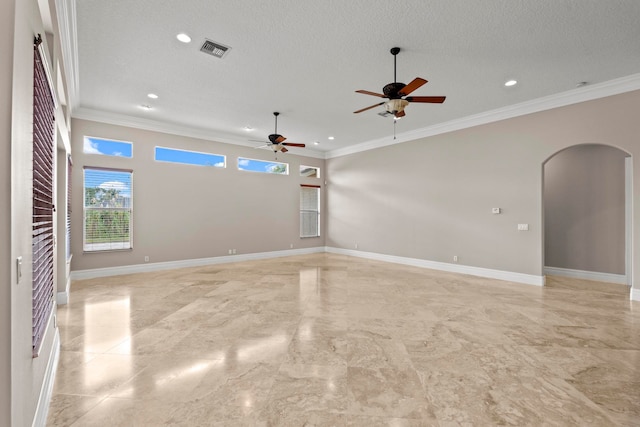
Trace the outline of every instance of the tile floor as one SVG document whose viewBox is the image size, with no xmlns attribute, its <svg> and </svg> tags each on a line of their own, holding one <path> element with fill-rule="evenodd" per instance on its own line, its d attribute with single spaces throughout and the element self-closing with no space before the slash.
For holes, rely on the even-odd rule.
<svg viewBox="0 0 640 427">
<path fill-rule="evenodd" d="M 534 425 L 621 426 L 640 425 L 640 303 L 628 301 L 628 287 L 552 277 L 543 288 L 329 254 L 310 255 L 78 281 L 72 284 L 70 305 L 58 309 L 62 348 L 48 420 L 48 426 L 383 426 Z"/>
</svg>

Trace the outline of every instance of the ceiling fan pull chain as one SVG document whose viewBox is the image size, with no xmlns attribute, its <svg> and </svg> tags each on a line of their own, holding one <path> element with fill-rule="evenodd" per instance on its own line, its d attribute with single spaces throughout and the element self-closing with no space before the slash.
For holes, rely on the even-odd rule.
<svg viewBox="0 0 640 427">
<path fill-rule="evenodd" d="M 396 137 L 396 125 L 397 119 L 396 121 L 394 117 L 393 124 L 393 128 L 394 138 L 393 138 L 395 141 Z"/>
</svg>

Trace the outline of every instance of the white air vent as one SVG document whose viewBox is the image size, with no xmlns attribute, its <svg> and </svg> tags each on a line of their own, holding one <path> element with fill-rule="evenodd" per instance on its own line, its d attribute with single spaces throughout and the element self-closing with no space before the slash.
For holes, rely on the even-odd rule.
<svg viewBox="0 0 640 427">
<path fill-rule="evenodd" d="M 230 47 L 225 46 L 213 41 L 209 40 L 210 39 L 205 39 L 205 41 L 201 47 L 199 51 L 209 54 L 218 58 L 223 58 L 226 53 L 230 50 Z"/>
</svg>

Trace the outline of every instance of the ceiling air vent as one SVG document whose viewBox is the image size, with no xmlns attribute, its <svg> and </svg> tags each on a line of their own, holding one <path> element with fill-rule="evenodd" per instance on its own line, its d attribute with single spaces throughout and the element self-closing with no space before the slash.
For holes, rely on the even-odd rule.
<svg viewBox="0 0 640 427">
<path fill-rule="evenodd" d="M 209 54 L 218 58 L 223 58 L 226 53 L 230 50 L 230 47 L 225 46 L 211 40 L 205 39 L 205 41 L 201 47 L 199 51 Z"/>
</svg>

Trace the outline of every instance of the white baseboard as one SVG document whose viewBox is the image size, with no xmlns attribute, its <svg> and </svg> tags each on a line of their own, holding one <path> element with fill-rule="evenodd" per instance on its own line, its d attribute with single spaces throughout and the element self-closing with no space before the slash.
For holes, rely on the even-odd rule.
<svg viewBox="0 0 640 427">
<path fill-rule="evenodd" d="M 65 305 L 69 303 L 69 295 L 71 282 L 71 278 L 69 274 L 67 277 L 67 282 L 65 286 L 65 291 L 59 292 L 57 292 L 56 297 L 57 306 L 58 305 Z"/>
<path fill-rule="evenodd" d="M 631 291 L 630 295 L 630 299 L 634 301 L 640 301 L 640 289 L 632 288 Z"/>
<path fill-rule="evenodd" d="M 444 271 L 496 279 L 531 285 L 544 286 L 545 281 L 544 276 L 540 276 L 506 271 L 454 264 L 411 258 L 401 257 L 389 255 L 330 247 L 326 247 L 327 252 L 352 256 L 394 263 Z"/>
<path fill-rule="evenodd" d="M 325 252 L 325 247 L 316 247 L 312 248 L 293 249 L 287 250 L 245 254 L 239 254 L 227 256 L 174 261 L 154 263 L 149 263 L 115 267 L 71 271 L 71 280 L 78 280 L 119 275 L 158 271 L 172 269 L 237 262 L 266 259 L 289 256 L 308 254 L 312 253 Z"/>
<path fill-rule="evenodd" d="M 52 395 L 56 373 L 60 355 L 60 336 L 57 327 L 54 327 L 54 335 L 51 353 L 46 368 L 42 386 L 33 420 L 32 427 L 45 427 Z"/>
<path fill-rule="evenodd" d="M 620 284 L 628 284 L 626 275 L 596 272 L 553 267 L 547 267 L 545 266 L 543 270 L 545 275 L 551 275 L 587 280 L 611 283 Z"/>
</svg>

